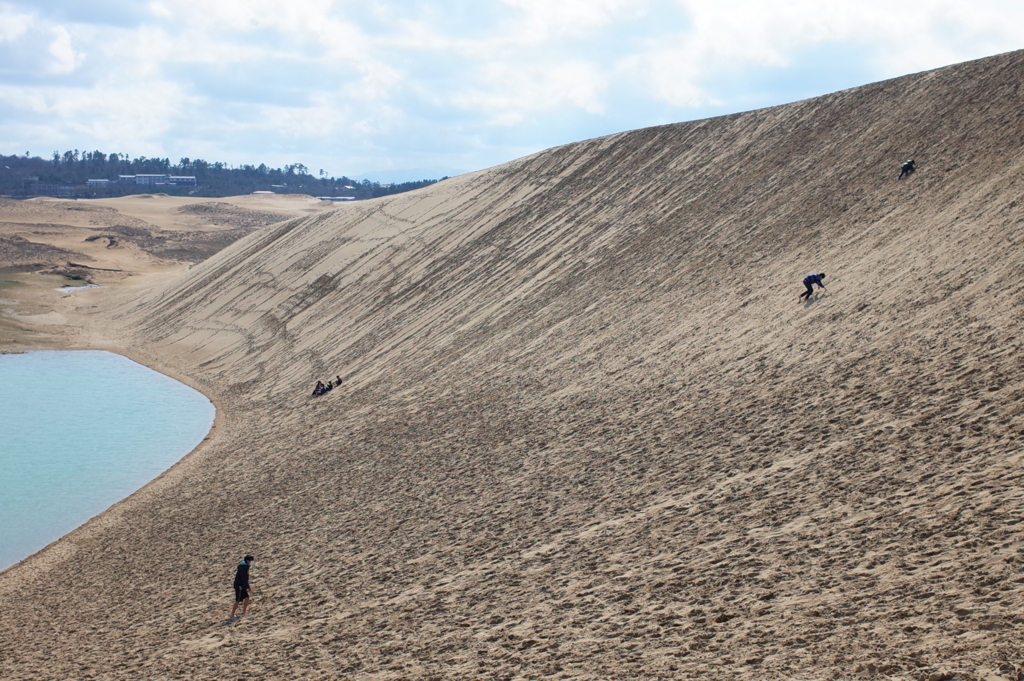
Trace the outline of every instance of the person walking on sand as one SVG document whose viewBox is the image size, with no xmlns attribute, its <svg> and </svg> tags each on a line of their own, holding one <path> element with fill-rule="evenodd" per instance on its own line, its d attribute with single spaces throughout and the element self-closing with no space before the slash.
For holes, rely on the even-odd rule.
<svg viewBox="0 0 1024 681">
<path fill-rule="evenodd" d="M 249 570 L 255 558 L 251 555 L 246 555 L 237 567 L 236 573 L 233 584 L 235 593 L 235 600 L 231 612 L 230 619 L 234 619 L 239 603 L 243 604 L 240 616 L 246 613 L 249 602 L 249 593 L 250 589 L 249 578 Z"/>
<path fill-rule="evenodd" d="M 813 285 L 816 284 L 823 290 L 827 290 L 822 280 L 826 277 L 825 273 L 813 273 L 808 275 L 803 279 L 803 283 L 806 287 L 806 291 L 800 294 L 800 301 L 802 302 L 805 297 L 809 300 L 811 296 L 814 292 Z"/>
<path fill-rule="evenodd" d="M 900 175 L 898 176 L 898 180 L 902 180 L 904 176 L 908 176 L 914 173 L 916 169 L 915 161 L 911 159 L 904 162 L 900 167 Z"/>
</svg>

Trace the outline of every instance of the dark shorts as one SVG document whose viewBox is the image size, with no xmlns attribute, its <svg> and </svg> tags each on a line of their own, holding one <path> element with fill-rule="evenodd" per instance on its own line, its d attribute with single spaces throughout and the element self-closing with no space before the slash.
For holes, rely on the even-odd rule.
<svg viewBox="0 0 1024 681">
<path fill-rule="evenodd" d="M 234 586 L 236 602 L 241 602 L 249 597 L 248 592 L 248 587 Z"/>
</svg>

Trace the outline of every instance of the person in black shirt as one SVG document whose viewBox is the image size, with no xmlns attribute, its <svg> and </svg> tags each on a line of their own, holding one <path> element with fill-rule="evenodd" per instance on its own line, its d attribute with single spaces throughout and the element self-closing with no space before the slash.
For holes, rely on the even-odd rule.
<svg viewBox="0 0 1024 681">
<path fill-rule="evenodd" d="M 249 570 L 254 560 L 253 555 L 246 555 L 243 560 L 239 563 L 234 580 L 235 599 L 230 616 L 233 619 L 239 604 L 242 604 L 241 616 L 245 614 L 249 603 L 249 592 L 250 588 L 249 579 Z"/>
</svg>

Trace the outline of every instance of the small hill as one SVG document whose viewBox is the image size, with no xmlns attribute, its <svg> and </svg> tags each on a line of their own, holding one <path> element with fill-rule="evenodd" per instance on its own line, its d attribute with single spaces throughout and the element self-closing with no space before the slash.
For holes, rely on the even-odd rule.
<svg viewBox="0 0 1024 681">
<path fill-rule="evenodd" d="M 630 132 L 561 147 L 416 191 L 283 222 L 244 238 L 176 279 L 85 320 L 95 346 L 116 348 L 204 390 L 219 406 L 218 427 L 206 443 L 161 478 L 82 528 L 0 576 L 0 665 L 8 678 L 111 678 L 510 679 L 1020 678 L 1024 671 L 1016 629 L 1024 609 L 1021 563 L 1024 263 L 1022 51 L 763 110 Z M 254 606 L 242 621 L 226 627 L 233 564 L 246 551 L 257 555 Z M 801 277 L 824 270 L 828 291 L 800 304 Z M 314 381 L 339 374 L 346 383 L 320 398 L 308 397 Z M 915 158 L 919 172 L 897 182 L 899 162 Z"/>
</svg>

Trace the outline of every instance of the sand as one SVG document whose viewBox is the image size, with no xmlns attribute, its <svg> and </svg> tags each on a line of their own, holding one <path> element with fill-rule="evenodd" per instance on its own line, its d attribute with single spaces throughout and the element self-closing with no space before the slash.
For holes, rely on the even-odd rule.
<svg viewBox="0 0 1024 681">
<path fill-rule="evenodd" d="M 554 149 L 409 193 L 356 204 L 263 228 L 165 282 L 115 297 L 95 288 L 61 311 L 78 344 L 117 350 L 203 390 L 219 407 L 218 426 L 204 445 L 147 487 L 0 577 L 0 667 L 5 678 L 196 679 L 953 679 L 1021 678 L 1024 380 L 1022 373 L 1024 125 L 1020 51 L 761 111 L 614 135 Z M 256 556 L 254 605 L 240 621 L 227 624 L 234 564 L 249 551 Z M 798 303 L 803 275 L 826 271 L 828 291 Z M 308 397 L 314 381 L 339 373 L 346 385 L 318 398 Z M 898 165 L 911 156 L 919 172 L 897 183 Z"/>
<path fill-rule="evenodd" d="M 93 283 L 113 291 L 144 289 L 187 272 L 189 268 L 246 235 L 287 218 L 317 213 L 333 208 L 333 204 L 303 195 L 253 195 L 212 199 L 173 197 L 163 194 L 143 194 L 110 199 L 70 200 L 43 197 L 22 201 L 0 199 L 0 353 L 37 348 L 65 347 L 79 341 L 76 328 L 39 329 L 35 319 L 44 317 L 56 308 L 63 311 L 78 304 L 65 296 L 55 297 L 52 289 Z"/>
</svg>

